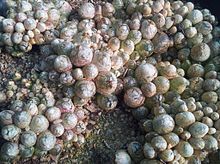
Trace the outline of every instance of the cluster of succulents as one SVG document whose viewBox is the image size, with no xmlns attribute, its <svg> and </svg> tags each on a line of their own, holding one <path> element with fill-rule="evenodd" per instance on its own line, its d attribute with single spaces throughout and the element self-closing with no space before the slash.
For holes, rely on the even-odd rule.
<svg viewBox="0 0 220 164">
<path fill-rule="evenodd" d="M 85 142 L 84 135 L 87 129 L 89 114 L 85 109 L 88 104 L 95 103 L 104 111 L 112 111 L 118 104 L 128 109 L 138 121 L 145 136 L 145 142 L 134 141 L 128 145 L 127 151 L 121 150 L 116 153 L 116 163 L 121 164 L 134 162 L 147 163 L 160 163 L 164 162 L 179 163 L 201 161 L 210 153 L 218 149 L 220 129 L 219 121 L 220 107 L 220 48 L 219 40 L 220 34 L 220 28 L 216 26 L 215 17 L 206 9 L 199 10 L 195 8 L 193 3 L 189 2 L 162 0 L 115 0 L 111 2 L 83 3 L 78 9 L 76 16 L 68 17 L 72 9 L 66 1 L 56 1 L 48 2 L 32 1 L 9 1 L 8 18 L 0 17 L 0 45 L 4 46 L 6 50 L 13 51 L 11 55 L 18 55 L 18 48 L 25 52 L 30 51 L 34 44 L 40 45 L 38 57 L 40 62 L 36 64 L 39 72 L 38 80 L 34 79 L 30 81 L 21 78 L 19 74 L 15 75 L 15 80 L 19 79 L 26 89 L 21 89 L 12 81 L 8 82 L 5 92 L 0 92 L 0 103 L 10 99 L 11 104 L 9 108 L 1 110 L 0 115 L 1 137 L 6 141 L 1 147 L 1 158 L 5 160 L 11 160 L 20 155 L 24 158 L 30 157 L 34 154 L 40 154 L 48 152 L 55 154 L 61 150 L 61 141 L 70 141 L 80 145 Z M 50 90 L 51 85 L 56 87 Z"/>
<path fill-rule="evenodd" d="M 139 121 L 140 127 L 145 135 L 145 142 L 134 141 L 128 144 L 127 152 L 123 150 L 122 158 L 128 155 L 127 162 L 132 160 L 139 163 L 160 163 L 164 162 L 187 163 L 201 162 L 206 158 L 208 154 L 217 150 L 219 145 L 219 107 L 214 108 L 210 105 L 203 102 L 195 101 L 195 99 L 191 97 L 187 99 L 182 99 L 176 96 L 176 92 L 170 91 L 164 98 L 164 102 L 161 102 L 161 105 L 155 106 L 152 108 L 144 106 L 134 109 L 132 109 L 133 116 Z M 121 156 L 117 154 L 122 152 L 120 151 L 116 154 L 120 160 Z M 173 101 L 166 101 L 171 99 Z"/>
<path fill-rule="evenodd" d="M 9 107 L 0 111 L 0 122 L 1 136 L 4 141 L 1 147 L 1 154 L 0 158 L 5 161 L 10 161 L 18 157 L 24 158 L 28 158 L 34 155 L 40 155 L 45 154 L 48 152 L 53 155 L 59 155 L 64 146 L 64 143 L 72 142 L 77 147 L 81 146 L 85 141 L 85 135 L 88 135 L 88 130 L 87 126 L 89 123 L 89 111 L 81 107 L 75 107 L 70 97 L 65 97 L 57 99 L 51 91 L 40 82 L 40 77 L 36 77 L 32 79 L 19 78 L 14 81 L 8 81 L 5 90 L 0 92 L 1 103 L 8 101 L 10 103 Z M 35 72 L 31 75 L 37 75 Z M 19 77 L 17 72 L 17 77 Z"/>
<path fill-rule="evenodd" d="M 124 82 L 124 102 L 129 108 L 135 118 L 139 121 L 140 127 L 145 136 L 145 142 L 134 141 L 128 144 L 127 150 L 119 150 L 116 154 L 115 160 L 118 164 L 135 162 L 143 164 L 158 163 L 195 163 L 203 161 L 208 154 L 217 150 L 219 146 L 219 102 L 220 80 L 218 62 L 219 64 L 219 27 L 215 27 L 215 18 L 207 9 L 199 10 L 194 8 L 194 4 L 190 2 L 184 3 L 181 0 L 172 2 L 161 0 L 145 2 L 139 6 L 134 3 L 130 3 L 129 6 L 137 6 L 143 10 L 147 10 L 149 15 L 145 18 L 144 13 L 138 13 L 142 19 L 142 23 L 140 29 L 144 39 L 143 31 L 147 29 L 144 22 L 150 20 L 149 26 L 156 26 L 150 28 L 148 35 L 154 33 L 153 38 L 147 38 L 146 45 L 141 47 L 136 46 L 128 64 L 126 76 L 122 79 Z M 156 45 L 154 40 L 159 41 Z M 159 32 L 163 30 L 166 34 Z M 148 48 L 144 52 L 143 48 Z"/>
<path fill-rule="evenodd" d="M 96 13 L 95 10 L 95 6 L 91 3 L 85 3 L 80 7 L 78 11 L 80 18 L 79 20 L 73 19 L 67 23 L 67 26 L 60 31 L 74 29 L 78 33 L 68 33 L 68 36 L 55 39 L 50 43 L 40 48 L 43 59 L 41 62 L 41 70 L 47 74 L 49 80 L 60 85 L 67 90 L 72 90 L 73 102 L 75 106 L 83 106 L 97 95 L 96 97 L 96 101 L 99 107 L 108 111 L 114 109 L 117 104 L 117 97 L 115 96 L 118 86 L 118 77 L 122 74 L 124 69 L 123 66 L 129 58 L 129 54 L 120 50 L 120 45 L 122 41 L 114 35 L 110 38 L 106 33 L 110 32 L 114 33 L 114 29 L 110 29 L 111 25 L 110 17 L 114 18 L 112 14 L 109 18 L 104 16 L 104 10 L 105 7 L 114 9 L 113 5 L 109 3 L 100 4 L 96 6 L 99 10 L 103 9 L 103 13 L 100 11 Z M 130 42 L 134 47 L 132 40 L 128 40 L 124 43 L 125 48 L 129 49 Z M 119 25 L 115 19 L 115 23 Z M 122 36 L 122 33 L 117 34 Z M 106 15 L 111 13 L 105 13 Z M 128 37 L 126 36 L 124 40 Z"/>
<path fill-rule="evenodd" d="M 7 51 L 11 52 L 15 56 L 21 56 L 23 52 L 27 52 L 31 50 L 33 45 L 40 45 L 45 43 L 50 42 L 55 38 L 59 37 L 59 33 L 58 29 L 62 28 L 67 20 L 67 18 L 70 13 L 72 9 L 70 5 L 65 0 L 59 1 L 49 2 L 47 3 L 42 0 L 38 1 L 28 1 L 20 0 L 18 1 L 8 1 L 8 6 L 10 9 L 8 12 L 8 16 L 5 18 L 1 16 L 0 19 L 0 45 L 4 45 Z"/>
</svg>

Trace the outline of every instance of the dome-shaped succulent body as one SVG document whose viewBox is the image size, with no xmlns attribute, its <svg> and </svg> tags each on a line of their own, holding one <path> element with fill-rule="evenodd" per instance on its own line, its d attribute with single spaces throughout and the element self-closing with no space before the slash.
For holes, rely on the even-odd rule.
<svg viewBox="0 0 220 164">
<path fill-rule="evenodd" d="M 1 148 L 1 158 L 5 161 L 9 161 L 15 158 L 19 153 L 19 149 L 17 144 L 12 142 L 7 142 L 3 144 Z"/>
<path fill-rule="evenodd" d="M 51 150 L 55 145 L 56 141 L 56 137 L 51 133 L 48 131 L 46 131 L 42 133 L 38 136 L 37 142 L 37 146 L 40 150 L 47 151 Z"/>
<path fill-rule="evenodd" d="M 1 134 L 4 139 L 8 141 L 14 141 L 15 139 L 15 142 L 18 138 L 21 131 L 21 129 L 14 125 L 8 125 L 4 126 L 1 130 Z"/>
<path fill-rule="evenodd" d="M 24 111 L 20 111 L 22 112 L 16 112 L 13 116 L 13 121 L 16 126 L 22 129 L 25 128 L 27 128 L 29 125 L 31 121 L 31 116 L 28 112 Z"/>
<path fill-rule="evenodd" d="M 95 80 L 96 88 L 97 88 L 97 92 L 104 95 L 108 95 L 112 93 L 116 90 L 117 86 L 117 78 L 114 73 L 110 72 L 103 72 L 99 73 L 99 74 Z"/>
<path fill-rule="evenodd" d="M 115 158 L 115 162 L 118 164 L 126 164 L 124 163 L 130 164 L 131 163 L 131 159 L 127 152 L 124 150 L 118 150 L 116 153 Z"/>
<path fill-rule="evenodd" d="M 133 87 L 129 89 L 125 92 L 124 97 L 124 101 L 126 105 L 132 108 L 136 108 L 139 107 L 144 104 L 145 98 L 142 92 L 139 88 L 135 87 Z"/>
<path fill-rule="evenodd" d="M 113 109 L 117 106 L 118 102 L 118 100 L 116 96 L 111 94 L 106 96 L 102 95 L 98 95 L 97 98 L 97 103 L 100 108 L 105 110 L 108 111 L 109 111 Z"/>
<path fill-rule="evenodd" d="M 70 59 L 73 65 L 78 66 L 76 67 L 81 67 L 86 65 L 90 63 L 91 63 L 91 62 L 93 58 L 93 54 L 92 49 L 86 46 L 82 45 L 75 47 L 72 51 L 70 55 Z"/>
<path fill-rule="evenodd" d="M 65 129 L 73 129 L 76 125 L 78 120 L 77 116 L 73 113 L 64 113 L 64 115 L 63 113 L 61 117 L 62 121 L 62 125 L 63 125 Z"/>
<path fill-rule="evenodd" d="M 81 98 L 83 99 L 87 99 L 93 97 L 95 95 L 96 91 L 96 87 L 94 82 L 92 81 L 84 80 L 80 80 L 82 81 L 78 81 L 75 86 L 76 95 Z"/>
<path fill-rule="evenodd" d="M 157 69 L 151 64 L 146 63 L 139 65 L 135 71 L 135 75 L 138 81 L 141 83 L 151 82 L 153 79 L 157 77 L 158 72 Z"/>
<path fill-rule="evenodd" d="M 34 146 L 37 140 L 37 135 L 32 131 L 25 131 L 27 132 L 23 132 L 20 137 L 20 140 L 23 145 L 27 147 L 29 147 Z"/>
<path fill-rule="evenodd" d="M 170 132 L 174 129 L 175 123 L 172 117 L 166 114 L 162 114 L 164 115 L 160 115 L 154 118 L 153 121 L 153 129 L 160 134 L 166 134 Z"/>
<path fill-rule="evenodd" d="M 40 133 L 47 130 L 49 126 L 49 122 L 45 116 L 41 115 L 37 115 L 33 117 L 30 124 L 30 128 L 33 132 L 38 133 Z"/>
<path fill-rule="evenodd" d="M 0 122 L 1 124 L 0 125 L 1 127 L 7 125 L 9 125 L 13 123 L 13 118 L 12 120 L 14 112 L 10 110 L 4 110 L 0 112 Z"/>
</svg>

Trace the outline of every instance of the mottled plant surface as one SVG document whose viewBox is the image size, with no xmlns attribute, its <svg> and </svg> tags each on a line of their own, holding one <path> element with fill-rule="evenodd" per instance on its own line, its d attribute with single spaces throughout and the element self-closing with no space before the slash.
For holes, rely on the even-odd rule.
<svg viewBox="0 0 220 164">
<path fill-rule="evenodd" d="M 98 164 L 103 164 L 101 163 L 109 164 L 114 163 L 114 159 L 115 151 L 119 149 L 127 149 L 127 144 L 134 140 L 143 141 L 143 137 L 140 132 L 136 120 L 132 117 L 131 113 L 126 112 L 124 107 L 120 107 L 113 112 L 106 113 L 101 116 L 96 115 L 96 118 L 99 118 L 92 133 L 88 137 L 86 140 L 86 144 L 81 147 L 82 148 L 77 149 L 70 143 L 66 145 L 64 152 L 56 159 L 50 156 L 46 156 L 39 158 L 27 159 L 16 163 L 19 164 L 32 164 L 45 163 L 59 161 L 59 163 L 67 163 Z M 28 55 L 23 57 L 23 59 L 10 57 L 10 55 L 1 53 L 0 56 L 0 66 L 1 88 L 4 87 L 4 83 L 9 79 L 13 79 L 13 75 L 17 72 L 21 73 L 23 78 L 24 77 L 30 76 L 31 71 L 35 70 L 35 63 L 37 59 L 33 59 L 35 55 L 30 54 L 38 51 L 35 49 Z M 217 164 L 220 160 L 219 156 L 219 152 L 212 154 L 208 157 L 212 160 L 207 159 L 204 163 L 210 163 Z M 7 107 L 7 103 L 2 103 L 4 104 L 0 104 L 1 107 Z"/>
<path fill-rule="evenodd" d="M 63 163 L 67 163 L 97 164 L 101 163 L 109 164 L 114 163 L 114 157 L 116 150 L 121 149 L 126 149 L 129 142 L 134 141 L 144 142 L 143 136 L 139 130 L 137 121 L 133 118 L 131 114 L 126 111 L 123 104 L 119 104 L 119 107 L 113 112 L 111 112 L 101 115 L 98 112 L 94 117 L 97 121 L 94 125 L 95 127 L 91 134 L 87 137 L 86 142 L 82 147 L 78 148 L 71 144 L 72 143 L 67 143 L 63 152 L 58 159 L 47 155 L 43 157 L 23 160 L 15 163 L 26 163 L 30 164 L 35 163 L 56 163 L 54 162 Z M 8 79 L 13 79 L 14 73 L 19 72 L 22 77 L 27 77 L 31 76 L 31 72 L 37 70 L 35 66 L 37 59 L 33 59 L 35 55 L 24 56 L 23 59 L 14 58 L 7 54 L 0 54 L 0 89 L 6 86 L 4 82 Z M 220 161 L 219 153 L 209 155 L 211 160 L 207 159 L 204 163 L 219 163 Z M 77 9 L 80 3 L 89 2 L 87 0 L 69 0 L 72 6 Z M 7 102 L 0 105 L 2 107 L 7 108 Z M 33 49 L 31 53 L 37 53 L 37 49 Z M 90 2 L 94 3 L 99 0 L 88 0 Z"/>
<path fill-rule="evenodd" d="M 50 156 L 46 156 L 39 158 L 26 159 L 16 163 L 25 164 L 33 164 L 53 162 L 58 161 L 61 163 L 86 163 L 91 164 L 114 163 L 114 158 L 116 150 L 124 148 L 125 149 L 127 148 L 127 144 L 132 141 L 139 140 L 143 140 L 143 137 L 139 131 L 137 122 L 129 112 L 125 111 L 125 108 L 121 107 L 113 111 L 100 116 L 98 115 L 94 116 L 98 120 L 93 131 L 86 140 L 86 144 L 81 147 L 77 149 L 70 143 L 67 144 L 63 153 L 56 159 Z M 21 59 L 19 58 L 15 58 L 7 54 L 1 53 L 0 56 L 0 75 L 1 79 L 0 84 L 0 89 L 5 87 L 5 83 L 10 79 L 13 79 L 15 73 L 20 73 L 22 77 L 27 77 L 31 76 L 31 72 L 36 71 L 36 67 L 37 59 L 34 59 L 35 55 L 32 54 L 38 52 L 38 50 L 36 47 L 30 54 L 25 56 Z M 7 108 L 8 104 L 6 102 L 0 104 L 1 107 Z"/>
</svg>

